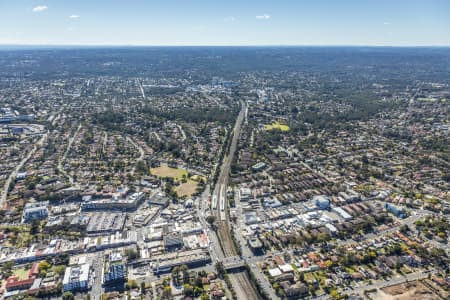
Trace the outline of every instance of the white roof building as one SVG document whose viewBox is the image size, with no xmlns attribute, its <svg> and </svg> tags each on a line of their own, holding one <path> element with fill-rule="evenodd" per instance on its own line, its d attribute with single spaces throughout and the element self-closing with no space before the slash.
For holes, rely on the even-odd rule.
<svg viewBox="0 0 450 300">
<path fill-rule="evenodd" d="M 81 265 L 69 267 L 66 269 L 63 281 L 63 287 L 64 291 L 71 291 L 84 290 L 88 289 L 89 277 L 89 273 L 90 265 L 87 263 Z"/>
<path fill-rule="evenodd" d="M 276 277 L 282 274 L 282 272 L 279 268 L 275 268 L 273 269 L 269 269 L 269 275 L 272 277 Z"/>
<path fill-rule="evenodd" d="M 289 264 L 283 264 L 285 265 L 280 265 L 279 268 L 283 273 L 286 273 L 293 272 L 293 267 Z"/>
</svg>

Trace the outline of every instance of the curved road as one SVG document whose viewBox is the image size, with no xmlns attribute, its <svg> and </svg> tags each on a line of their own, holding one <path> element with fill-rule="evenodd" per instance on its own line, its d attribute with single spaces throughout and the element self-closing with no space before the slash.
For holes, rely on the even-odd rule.
<svg viewBox="0 0 450 300">
<path fill-rule="evenodd" d="M 127 135 L 126 140 L 129 142 L 139 151 L 139 156 L 136 160 L 136 163 L 142 161 L 144 159 L 145 155 L 145 150 L 138 144 L 129 137 Z M 136 173 L 135 172 L 136 166 L 134 166 L 132 170 L 132 174 Z"/>
<path fill-rule="evenodd" d="M 16 167 L 10 174 L 6 182 L 5 183 L 2 194 L 0 200 L 0 208 L 2 208 L 7 200 L 7 196 L 9 191 L 9 187 L 11 183 L 11 181 L 15 178 L 17 174 L 24 165 L 31 157 L 43 144 L 47 138 L 48 134 L 48 132 L 44 134 L 43 134 L 41 138 L 35 144 L 32 150 L 28 153 L 26 157 L 22 159 Z"/>
</svg>

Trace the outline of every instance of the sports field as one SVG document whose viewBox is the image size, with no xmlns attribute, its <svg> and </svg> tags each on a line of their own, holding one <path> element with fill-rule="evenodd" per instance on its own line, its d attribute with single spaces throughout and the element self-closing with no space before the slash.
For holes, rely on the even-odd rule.
<svg viewBox="0 0 450 300">
<path fill-rule="evenodd" d="M 264 129 L 267 131 L 273 130 L 276 129 L 283 131 L 289 131 L 290 129 L 288 125 L 280 124 L 279 122 L 275 122 L 271 124 L 264 125 Z"/>
<path fill-rule="evenodd" d="M 167 177 L 173 178 L 174 180 L 181 181 L 184 174 L 187 182 L 181 184 L 175 188 L 176 194 L 177 192 L 178 197 L 185 197 L 183 196 L 189 197 L 193 195 L 197 190 L 198 182 L 197 182 L 201 177 L 197 175 L 192 176 L 192 178 L 187 178 L 188 174 L 187 170 L 180 168 L 174 168 L 164 165 L 159 167 L 151 169 L 151 174 L 155 175 L 162 178 Z"/>
<path fill-rule="evenodd" d="M 197 182 L 192 180 L 189 180 L 185 183 L 183 183 L 177 187 L 176 187 L 175 191 L 176 190 L 178 197 L 182 197 L 185 196 L 189 197 L 196 192 L 198 184 Z"/>
<path fill-rule="evenodd" d="M 183 175 L 188 175 L 188 174 L 187 170 L 179 168 L 174 168 L 165 165 L 155 168 L 151 168 L 151 174 L 155 175 L 159 177 L 170 177 L 175 179 L 176 180 L 181 180 L 183 177 Z"/>
</svg>

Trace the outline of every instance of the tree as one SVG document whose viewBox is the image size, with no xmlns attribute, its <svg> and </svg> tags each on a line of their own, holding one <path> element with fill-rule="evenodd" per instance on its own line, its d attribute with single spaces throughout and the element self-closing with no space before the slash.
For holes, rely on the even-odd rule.
<svg viewBox="0 0 450 300">
<path fill-rule="evenodd" d="M 194 296 L 194 292 L 193 287 L 189 284 L 184 284 L 183 287 L 184 291 L 184 295 L 187 296 L 191 297 Z"/>
<path fill-rule="evenodd" d="M 40 262 L 38 266 L 38 268 L 39 272 L 43 271 L 47 271 L 51 266 L 50 263 L 49 263 L 45 260 L 41 262 Z"/>
<path fill-rule="evenodd" d="M 129 280 L 127 284 L 129 285 L 130 289 L 134 289 L 138 288 L 138 284 L 137 284 L 136 280 Z"/>
<path fill-rule="evenodd" d="M 52 264 L 55 265 L 67 265 L 69 264 L 69 260 L 70 258 L 68 254 L 59 254 L 52 259 Z"/>
<path fill-rule="evenodd" d="M 216 217 L 212 215 L 209 215 L 206 219 L 206 220 L 210 226 L 214 229 L 215 229 L 215 225 Z"/>
<path fill-rule="evenodd" d="M 210 299 L 208 294 L 204 293 L 202 295 L 201 293 L 200 300 L 209 300 Z"/>
<path fill-rule="evenodd" d="M 388 254 L 393 255 L 401 255 L 403 251 L 400 245 L 401 244 L 395 243 L 388 247 L 387 252 Z"/>
<path fill-rule="evenodd" d="M 226 273 L 226 271 L 222 262 L 217 262 L 215 266 L 219 277 L 222 278 L 223 278 Z"/>
<path fill-rule="evenodd" d="M 405 225 L 402 225 L 399 229 L 400 232 L 404 234 L 405 234 L 410 230 L 407 224 L 403 224 Z"/>
<path fill-rule="evenodd" d="M 145 175 L 149 175 L 149 168 L 146 162 L 142 160 L 140 161 L 138 161 L 136 167 L 136 172 L 139 174 Z"/>
<path fill-rule="evenodd" d="M 334 289 L 330 292 L 330 296 L 334 299 L 339 299 L 340 297 L 339 292 L 335 289 Z"/>
<path fill-rule="evenodd" d="M 198 286 L 194 286 L 193 289 L 194 296 L 198 296 L 203 293 L 204 289 L 203 291 L 203 288 Z"/>
<path fill-rule="evenodd" d="M 182 265 L 180 266 L 180 270 L 182 273 L 182 277 L 183 283 L 188 283 L 189 281 L 189 276 L 188 269 L 187 265 Z"/>
<path fill-rule="evenodd" d="M 402 265 L 398 260 L 395 264 L 396 271 L 399 273 L 400 273 Z"/>
<path fill-rule="evenodd" d="M 33 220 L 32 224 L 31 225 L 30 234 L 34 236 L 35 235 L 39 232 L 39 225 L 40 225 L 38 220 Z"/>
<path fill-rule="evenodd" d="M 172 270 L 172 279 L 175 286 L 179 286 L 180 285 L 179 280 L 179 276 L 180 268 L 179 266 L 175 266 Z"/>
<path fill-rule="evenodd" d="M 14 262 L 12 261 L 8 261 L 3 264 L 1 268 L 1 272 L 4 278 L 6 278 L 12 275 L 12 268 L 14 264 Z"/>
<path fill-rule="evenodd" d="M 209 215 L 206 219 L 206 220 L 209 224 L 213 224 L 215 222 L 216 218 L 215 216 L 211 215 Z"/>
<path fill-rule="evenodd" d="M 171 287 L 169 286 L 165 286 L 163 290 L 162 297 L 164 299 L 170 299 L 172 295 L 171 291 Z"/>
<path fill-rule="evenodd" d="M 74 299 L 74 295 L 69 291 L 65 292 L 64 293 L 62 296 L 62 299 L 65 300 L 72 300 Z"/>
<path fill-rule="evenodd" d="M 125 255 L 127 256 L 128 260 L 134 260 L 138 258 L 138 253 L 135 249 L 131 248 L 127 248 L 125 251 Z"/>
<path fill-rule="evenodd" d="M 299 275 L 299 279 L 301 282 L 305 282 L 304 273 L 305 272 L 300 272 Z"/>
<path fill-rule="evenodd" d="M 61 276 L 64 274 L 66 267 L 63 265 L 57 265 L 59 266 L 55 266 L 53 269 L 53 271 L 57 274 Z"/>
</svg>

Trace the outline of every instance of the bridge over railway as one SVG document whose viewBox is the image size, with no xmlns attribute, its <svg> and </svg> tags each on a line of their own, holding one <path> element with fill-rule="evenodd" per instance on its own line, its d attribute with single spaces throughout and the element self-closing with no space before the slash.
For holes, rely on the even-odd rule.
<svg viewBox="0 0 450 300">
<path fill-rule="evenodd" d="M 223 264 L 225 270 L 229 271 L 238 270 L 244 268 L 246 264 L 244 260 L 241 257 L 237 256 L 230 256 L 232 257 L 227 257 L 222 260 L 222 264 Z"/>
</svg>

